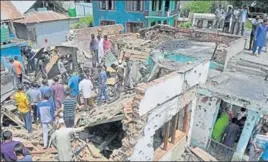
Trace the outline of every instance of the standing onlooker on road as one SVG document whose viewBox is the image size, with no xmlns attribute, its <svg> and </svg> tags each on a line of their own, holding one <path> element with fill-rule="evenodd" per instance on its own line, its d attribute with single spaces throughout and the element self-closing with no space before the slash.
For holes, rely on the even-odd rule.
<svg viewBox="0 0 268 162">
<path fill-rule="evenodd" d="M 238 35 L 239 29 L 238 24 L 239 26 L 239 21 L 240 9 L 238 7 L 234 7 L 234 9 L 232 13 L 232 19 L 231 30 L 231 34 L 235 34 L 234 33 L 237 35 Z"/>
<path fill-rule="evenodd" d="M 63 102 L 63 106 L 62 104 L 63 110 L 63 118 L 65 122 L 66 127 L 69 128 L 74 127 L 75 115 L 76 107 L 80 109 L 79 103 L 78 105 L 77 102 L 76 98 L 72 97 L 71 96 L 69 91 L 67 91 L 66 90 L 65 95 L 66 96 Z"/>
<path fill-rule="evenodd" d="M 19 83 L 22 83 L 22 77 L 23 79 L 22 73 L 24 69 L 23 68 L 23 64 L 22 66 L 21 62 L 18 61 L 18 56 L 16 56 L 15 55 L 13 64 L 15 71 L 15 72 L 17 76 Z"/>
<path fill-rule="evenodd" d="M 79 84 L 79 90 L 81 93 L 84 100 L 84 104 L 86 108 L 88 105 L 94 107 L 93 99 L 92 97 L 92 93 L 93 85 L 90 79 L 89 80 L 89 76 L 83 76 L 82 80 Z"/>
<path fill-rule="evenodd" d="M 260 21 L 260 17 L 258 16 L 257 15 L 255 19 L 252 19 L 251 23 L 252 25 L 252 29 L 250 37 L 249 48 L 249 50 L 252 50 L 253 45 L 253 41 L 255 37 L 256 30 L 260 22 L 259 19 Z"/>
<path fill-rule="evenodd" d="M 39 88 L 38 89 L 38 85 L 35 81 L 33 84 L 32 82 L 32 86 L 26 93 L 30 101 L 32 110 L 33 110 L 33 114 L 34 122 L 37 122 L 37 115 L 38 117 L 37 110 L 37 106 L 38 104 L 41 100 L 41 92 Z"/>
<path fill-rule="evenodd" d="M 98 80 L 98 96 L 97 101 L 98 99 L 98 105 L 101 105 L 102 103 L 102 98 L 104 95 L 105 101 L 106 103 L 108 100 L 107 84 L 106 81 L 107 83 L 107 75 L 106 70 L 104 66 L 99 65 L 98 68 L 99 75 Z"/>
<path fill-rule="evenodd" d="M 241 36 L 244 36 L 245 26 L 245 24 L 247 20 L 249 12 L 249 8 L 245 5 L 244 7 L 243 5 L 243 9 L 241 9 L 240 13 L 240 17 L 239 28 L 238 32 L 240 32 L 240 27 L 241 29 Z"/>
<path fill-rule="evenodd" d="M 26 94 L 25 93 L 23 89 L 23 85 L 20 84 L 18 87 L 18 90 L 15 95 L 15 99 L 17 103 L 18 107 L 18 110 L 25 123 L 25 126 L 29 134 L 30 132 L 31 134 L 32 128 L 32 121 L 30 105 L 29 101 Z"/>
<path fill-rule="evenodd" d="M 59 129 L 57 130 L 53 133 L 49 142 L 49 147 L 53 141 L 55 142 L 55 146 L 56 146 L 59 159 L 59 161 L 72 161 L 73 152 L 72 151 L 71 139 L 71 135 L 77 132 L 83 131 L 85 128 L 86 127 L 74 128 L 66 128 L 63 119 L 60 119 L 59 122 Z"/>
<path fill-rule="evenodd" d="M 5 161 L 16 161 L 17 159 L 16 155 L 15 154 L 15 145 L 22 142 L 17 141 L 14 141 L 12 138 L 12 132 L 10 131 L 4 131 L 2 135 L 3 140 L 4 140 L 1 144 L 1 152 L 2 156 Z M 22 152 L 24 156 L 29 155 L 30 155 L 30 153 L 22 144 L 23 148 L 22 146 Z"/>
<path fill-rule="evenodd" d="M 214 28 L 218 29 L 219 28 L 222 26 L 222 21 L 221 21 L 224 14 L 224 9 L 223 11 L 222 5 L 219 5 L 219 6 L 216 10 L 214 14 L 215 14 L 216 22 L 215 20 Z"/>
<path fill-rule="evenodd" d="M 48 101 L 49 99 L 49 95 L 46 94 L 44 97 L 43 101 L 39 103 L 38 108 L 38 114 L 42 125 L 43 139 L 43 145 L 45 149 L 47 148 L 48 144 L 48 140 L 49 124 L 53 125 L 52 124 L 54 116 L 54 112 L 53 105 Z"/>
<path fill-rule="evenodd" d="M 59 83 L 59 77 L 55 76 L 53 80 L 54 80 L 54 84 L 52 86 L 55 102 L 56 109 L 60 109 L 64 99 L 64 85 Z"/>
<path fill-rule="evenodd" d="M 259 24 L 256 30 L 255 37 L 255 39 L 253 47 L 253 54 L 255 54 L 257 50 L 258 47 L 258 52 L 257 56 L 259 56 L 261 54 L 262 50 L 262 49 L 265 45 L 267 32 L 268 30 L 268 20 L 266 19 L 265 19 L 262 24 Z"/>
<path fill-rule="evenodd" d="M 24 155 L 24 148 L 25 148 L 23 144 L 21 143 L 17 143 L 14 147 L 14 151 L 17 157 L 17 162 L 24 162 L 22 161 L 31 162 L 34 160 L 32 160 L 32 156 L 30 155 Z"/>
<path fill-rule="evenodd" d="M 94 34 L 91 34 L 90 51 L 91 49 L 92 59 L 92 66 L 95 67 L 97 66 L 98 60 L 98 51 L 99 43 L 97 39 L 96 39 Z"/>
<path fill-rule="evenodd" d="M 232 9 L 233 8 L 229 7 L 227 12 L 226 13 L 225 17 L 225 21 L 223 29 L 223 32 L 229 32 L 230 21 L 232 14 Z"/>
</svg>

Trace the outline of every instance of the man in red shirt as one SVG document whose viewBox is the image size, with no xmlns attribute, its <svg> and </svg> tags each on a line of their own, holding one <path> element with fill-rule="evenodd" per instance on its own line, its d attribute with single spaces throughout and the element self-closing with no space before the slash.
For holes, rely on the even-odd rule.
<svg viewBox="0 0 268 162">
<path fill-rule="evenodd" d="M 15 71 L 15 72 L 17 76 L 20 83 L 22 83 L 22 76 L 23 68 L 22 64 L 18 61 L 18 57 L 16 56 L 15 55 L 13 64 Z"/>
</svg>

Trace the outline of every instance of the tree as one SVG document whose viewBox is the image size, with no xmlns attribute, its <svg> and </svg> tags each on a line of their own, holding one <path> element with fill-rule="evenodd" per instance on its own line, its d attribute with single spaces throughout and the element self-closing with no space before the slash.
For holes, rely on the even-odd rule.
<svg viewBox="0 0 268 162">
<path fill-rule="evenodd" d="M 195 13 L 210 13 L 211 11 L 212 6 L 212 2 L 210 1 L 193 1 L 189 2 L 186 6 L 186 9 L 190 11 L 188 12 Z"/>
<path fill-rule="evenodd" d="M 93 17 L 92 16 L 88 16 L 86 17 L 80 18 L 80 20 L 76 23 L 75 23 L 70 27 L 73 29 L 75 29 L 87 27 L 92 27 L 93 25 Z"/>
</svg>

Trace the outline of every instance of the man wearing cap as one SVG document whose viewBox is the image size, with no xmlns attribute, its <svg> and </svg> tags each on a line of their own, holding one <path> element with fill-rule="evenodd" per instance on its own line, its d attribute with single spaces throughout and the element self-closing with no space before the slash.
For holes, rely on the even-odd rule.
<svg viewBox="0 0 268 162">
<path fill-rule="evenodd" d="M 53 91 L 55 102 L 56 109 L 60 109 L 64 99 L 64 85 L 59 83 L 59 77 L 57 76 L 53 78 L 54 82 L 54 83 L 51 87 Z"/>
<path fill-rule="evenodd" d="M 27 95 L 29 100 L 30 100 L 32 111 L 33 109 L 33 114 L 34 122 L 37 122 L 37 106 L 38 104 L 41 100 L 41 92 L 39 88 L 38 89 L 38 85 L 35 81 L 33 84 L 32 82 L 32 86 L 26 93 Z"/>
<path fill-rule="evenodd" d="M 24 121 L 26 130 L 29 132 L 27 133 L 31 133 L 32 129 L 32 121 L 30 105 L 29 101 L 26 94 L 25 93 L 23 89 L 23 85 L 20 84 L 18 87 L 18 90 L 15 94 L 15 99 L 16 101 L 18 106 L 18 110 L 20 114 Z"/>
<path fill-rule="evenodd" d="M 38 115 L 40 119 L 42 125 L 43 139 L 43 144 L 44 148 L 47 148 L 48 144 L 48 140 L 49 124 L 52 124 L 54 116 L 54 111 L 53 106 L 49 101 L 49 97 L 51 97 L 47 94 L 45 94 L 43 100 L 43 101 L 38 104 Z"/>
<path fill-rule="evenodd" d="M 66 128 L 65 124 L 63 119 L 60 119 L 58 125 L 58 130 L 57 130 L 53 133 L 49 142 L 49 147 L 53 141 L 55 145 L 56 146 L 59 159 L 59 161 L 71 161 L 73 156 L 72 150 L 71 139 L 71 135 L 75 133 L 83 131 L 85 128 L 86 127 L 74 128 Z"/>
<path fill-rule="evenodd" d="M 98 80 L 98 96 L 97 101 L 98 99 L 98 105 L 101 105 L 102 103 L 102 96 L 104 96 L 105 100 L 106 103 L 108 100 L 107 84 L 106 81 L 107 83 L 107 74 L 104 66 L 99 65 L 98 68 L 99 75 Z"/>
</svg>

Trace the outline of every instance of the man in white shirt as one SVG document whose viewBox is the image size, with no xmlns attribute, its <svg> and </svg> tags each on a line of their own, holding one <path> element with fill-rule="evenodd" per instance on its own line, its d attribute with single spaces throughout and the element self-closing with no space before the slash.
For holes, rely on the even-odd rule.
<svg viewBox="0 0 268 162">
<path fill-rule="evenodd" d="M 81 78 L 83 78 L 81 82 L 79 84 L 79 90 L 81 94 L 83 99 L 84 99 L 84 104 L 86 108 L 88 105 L 94 107 L 94 105 L 92 95 L 93 84 L 92 83 L 88 76 L 84 76 Z"/>
</svg>

